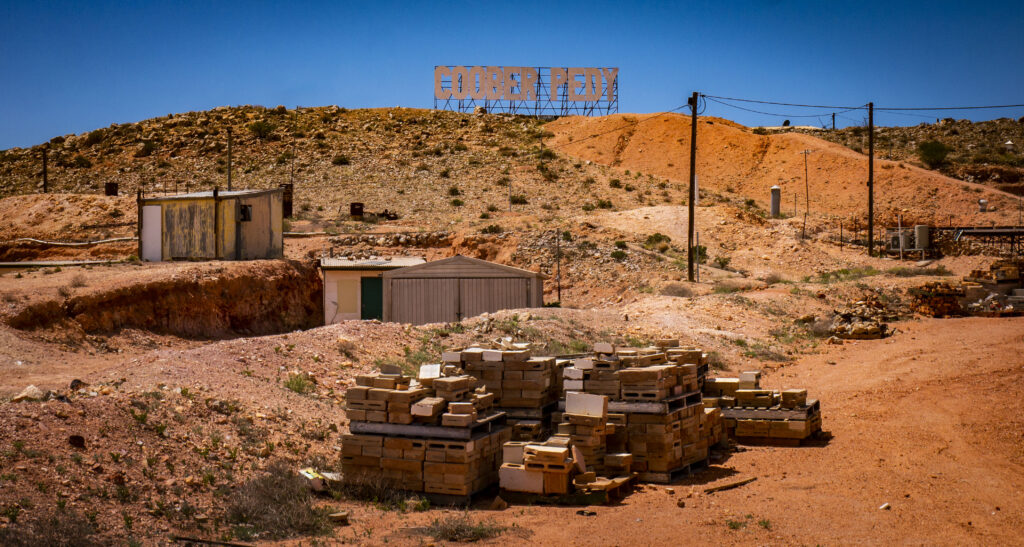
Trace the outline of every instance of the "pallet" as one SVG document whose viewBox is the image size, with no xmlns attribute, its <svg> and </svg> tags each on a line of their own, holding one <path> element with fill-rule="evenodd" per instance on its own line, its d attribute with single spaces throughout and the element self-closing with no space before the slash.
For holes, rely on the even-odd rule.
<svg viewBox="0 0 1024 547">
<path fill-rule="evenodd" d="M 497 412 L 479 419 L 469 427 L 449 427 L 433 425 L 411 424 L 407 425 L 372 422 L 358 422 L 354 421 L 349 423 L 349 431 L 354 434 L 369 434 L 406 437 L 457 440 L 469 440 L 482 433 L 489 433 L 505 426 L 507 419 L 505 412 Z"/>
<path fill-rule="evenodd" d="M 676 468 L 667 472 L 643 472 L 637 473 L 637 481 L 647 483 L 670 484 L 680 479 L 697 473 L 707 468 L 709 464 L 709 458 L 704 459 Z"/>
<path fill-rule="evenodd" d="M 666 414 L 680 408 L 693 406 L 701 404 L 702 398 L 701 392 L 696 391 L 669 397 L 662 401 L 650 402 L 608 401 L 608 413 L 630 413 L 653 414 Z M 558 406 L 559 410 L 564 411 L 565 407 L 565 401 L 559 401 Z"/>
<path fill-rule="evenodd" d="M 816 415 L 820 413 L 820 405 L 819 401 L 815 399 L 810 399 L 806 406 L 794 409 L 787 409 L 777 406 L 768 408 L 746 407 L 721 407 L 722 418 L 741 419 L 784 420 L 810 420 Z"/>
<path fill-rule="evenodd" d="M 736 437 L 735 440 L 739 444 L 754 446 L 789 447 L 812 446 L 822 446 L 828 443 L 832 435 L 819 429 L 811 432 L 809 436 L 802 439 L 770 437 L 756 436 L 746 436 Z"/>
<path fill-rule="evenodd" d="M 569 494 L 557 495 L 549 495 L 501 490 L 498 495 L 510 504 L 525 505 L 587 506 L 608 504 L 615 500 L 624 498 L 631 490 L 636 480 L 635 474 L 614 488 L 588 490 L 582 485 L 579 490 Z"/>
<path fill-rule="evenodd" d="M 505 413 L 509 419 L 522 419 L 543 420 L 548 417 L 557 408 L 557 401 L 552 401 L 539 408 L 506 408 L 496 404 L 496 410 Z"/>
<path fill-rule="evenodd" d="M 430 502 L 432 506 L 446 507 L 467 506 L 471 503 L 473 498 L 478 496 L 492 487 L 493 483 L 467 495 L 456 495 L 421 492 L 416 492 L 414 495 L 425 498 Z"/>
</svg>

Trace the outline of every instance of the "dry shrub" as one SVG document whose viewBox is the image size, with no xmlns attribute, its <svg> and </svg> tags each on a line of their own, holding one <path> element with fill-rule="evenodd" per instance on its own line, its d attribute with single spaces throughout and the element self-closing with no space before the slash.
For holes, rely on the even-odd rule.
<svg viewBox="0 0 1024 547">
<path fill-rule="evenodd" d="M 314 508 L 312 495 L 304 480 L 285 461 L 277 461 L 268 466 L 266 474 L 248 481 L 237 491 L 227 508 L 227 520 L 235 526 L 235 535 L 244 538 L 284 538 L 302 535 L 316 535 L 328 533 L 330 529 L 325 510 Z"/>
<path fill-rule="evenodd" d="M 6 528 L 0 530 L 0 545 L 11 547 L 83 547 L 101 544 L 92 538 L 95 529 L 87 519 L 73 509 L 58 509 L 43 515 L 37 519 L 23 523 L 12 524 Z"/>
<path fill-rule="evenodd" d="M 681 297 L 691 297 L 693 294 L 691 289 L 683 283 L 671 283 L 666 285 L 662 289 L 661 294 L 666 296 Z"/>
<path fill-rule="evenodd" d="M 772 271 L 768 273 L 763 279 L 766 284 L 770 286 L 780 282 L 786 281 L 782 275 L 777 272 Z"/>
<path fill-rule="evenodd" d="M 439 541 L 466 542 L 473 542 L 496 537 L 505 531 L 505 527 L 500 526 L 491 520 L 475 522 L 469 518 L 468 514 L 450 515 L 434 520 L 429 526 L 424 529 L 424 533 Z"/>
<path fill-rule="evenodd" d="M 80 273 L 75 275 L 72 279 L 71 283 L 71 287 L 77 288 L 81 288 L 87 286 L 86 277 Z"/>
<path fill-rule="evenodd" d="M 346 499 L 372 503 L 382 510 L 414 511 L 424 511 L 430 508 L 429 501 L 416 494 L 398 488 L 391 482 L 379 476 L 372 475 L 366 476 L 345 477 L 345 481 L 334 493 Z"/>
</svg>

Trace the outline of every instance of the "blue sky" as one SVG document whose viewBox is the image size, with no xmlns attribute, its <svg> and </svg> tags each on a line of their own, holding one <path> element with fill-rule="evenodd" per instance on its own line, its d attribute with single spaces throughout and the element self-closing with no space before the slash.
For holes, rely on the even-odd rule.
<svg viewBox="0 0 1024 547">
<path fill-rule="evenodd" d="M 637 2 L 370 2 L 364 3 L 158 2 L 34 2 L 1 0 L 0 15 L 0 149 L 37 144 L 55 136 L 172 113 L 241 104 L 366 107 L 431 107 L 434 66 L 438 64 L 533 66 L 620 66 L 620 112 L 650 112 L 678 108 L 692 91 L 723 96 L 830 105 L 923 106 L 1024 103 L 1024 2 Z M 876 124 L 913 124 L 938 117 L 985 119 L 1024 116 L 1024 108 L 908 116 L 879 112 Z M 776 125 L 781 120 L 710 103 L 706 112 L 750 125 Z M 853 111 L 836 120 L 840 126 L 858 123 L 864 116 Z M 808 113 L 788 107 L 752 107 L 782 113 Z"/>
</svg>

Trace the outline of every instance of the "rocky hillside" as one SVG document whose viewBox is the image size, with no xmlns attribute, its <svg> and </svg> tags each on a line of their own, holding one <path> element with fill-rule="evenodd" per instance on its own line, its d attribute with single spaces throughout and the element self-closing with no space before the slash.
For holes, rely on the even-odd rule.
<svg viewBox="0 0 1024 547">
<path fill-rule="evenodd" d="M 944 163 L 934 167 L 945 175 L 969 182 L 980 182 L 1017 195 L 1024 195 L 1024 117 L 1016 120 L 1008 118 L 979 122 L 946 118 L 934 123 L 927 123 L 906 127 L 876 127 L 876 155 L 881 158 L 908 162 L 924 167 L 919 157 L 918 144 L 928 141 L 937 141 L 951 149 Z M 845 129 L 809 132 L 816 136 L 848 147 L 859 152 L 867 152 L 867 132 L 865 127 L 850 127 Z M 1014 142 L 1013 146 L 1005 146 L 1006 141 Z"/>
<path fill-rule="evenodd" d="M 173 115 L 100 129 L 85 134 L 56 137 L 48 143 L 50 192 L 99 193 L 106 182 L 119 181 L 122 194 L 171 192 L 226 187 L 228 129 L 232 130 L 233 187 L 238 188 L 268 188 L 294 180 L 296 192 L 295 210 L 299 218 L 339 218 L 353 201 L 364 202 L 368 211 L 393 210 L 418 228 L 445 227 L 452 221 L 486 225 L 488 217 L 509 209 L 510 197 L 515 211 L 549 218 L 559 208 L 607 207 L 626 201 L 642 204 L 680 199 L 684 193 L 660 179 L 645 181 L 640 192 L 629 194 L 609 188 L 607 181 L 616 176 L 612 170 L 579 162 L 542 148 L 541 140 L 549 136 L 542 122 L 530 118 L 499 115 L 477 115 L 396 108 L 351 111 L 335 106 L 293 109 L 247 106 Z M 27 149 L 12 149 L 0 153 L 0 196 L 39 192 L 42 187 L 40 158 L 44 144 Z"/>
</svg>

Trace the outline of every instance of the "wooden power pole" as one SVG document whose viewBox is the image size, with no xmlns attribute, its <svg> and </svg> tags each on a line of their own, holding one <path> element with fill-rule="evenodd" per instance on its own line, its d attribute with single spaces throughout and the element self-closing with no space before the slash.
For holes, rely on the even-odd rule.
<svg viewBox="0 0 1024 547">
<path fill-rule="evenodd" d="M 696 143 L 697 133 L 697 110 L 699 93 L 694 91 L 689 101 L 691 108 L 691 129 L 689 195 L 688 202 L 688 281 L 692 282 L 696 279 L 694 274 L 695 250 L 693 244 L 695 227 L 695 223 L 696 179 L 695 173 L 696 161 L 696 153 L 697 147 Z"/>
<path fill-rule="evenodd" d="M 868 144 L 869 152 L 868 175 L 868 250 L 869 256 L 874 256 L 873 246 L 874 247 L 873 235 L 874 221 L 873 215 L 874 209 L 873 175 L 874 143 L 873 102 L 868 102 L 869 113 L 868 122 Z"/>
<path fill-rule="evenodd" d="M 232 131 L 230 127 L 227 130 L 227 190 L 230 191 L 232 190 Z"/>
<path fill-rule="evenodd" d="M 47 165 L 48 147 L 48 143 L 43 145 L 42 150 L 42 169 L 43 189 L 43 193 L 48 193 L 48 176 Z"/>
</svg>

